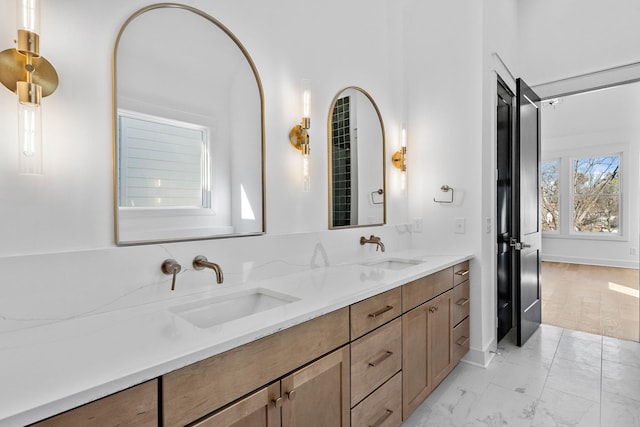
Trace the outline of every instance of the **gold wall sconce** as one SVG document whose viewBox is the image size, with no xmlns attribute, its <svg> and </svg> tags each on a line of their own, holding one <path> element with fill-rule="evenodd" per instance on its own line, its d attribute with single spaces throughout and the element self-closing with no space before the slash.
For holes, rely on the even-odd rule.
<svg viewBox="0 0 640 427">
<path fill-rule="evenodd" d="M 310 103 L 311 99 L 310 84 L 309 80 L 303 79 L 301 84 L 302 92 L 302 101 L 303 111 L 300 124 L 293 126 L 289 134 L 289 140 L 292 146 L 301 152 L 302 158 L 302 169 L 303 189 L 304 193 L 310 191 L 310 178 L 309 159 L 310 149 L 308 129 L 310 128 Z"/>
<path fill-rule="evenodd" d="M 400 138 L 401 146 L 399 150 L 395 152 L 392 156 L 392 162 L 393 166 L 400 170 L 402 174 L 401 179 L 401 189 L 404 191 L 406 187 L 406 173 L 407 167 L 406 163 L 407 145 L 407 130 L 405 125 L 401 126 Z"/>
<path fill-rule="evenodd" d="M 17 47 L 0 52 L 0 80 L 6 88 L 17 94 L 18 98 L 18 130 L 19 152 L 19 172 L 25 174 L 42 174 L 43 155 L 42 151 L 41 99 L 53 93 L 58 85 L 58 76 L 54 67 L 44 58 L 40 56 L 39 46 L 40 32 L 40 0 L 17 0 Z"/>
</svg>

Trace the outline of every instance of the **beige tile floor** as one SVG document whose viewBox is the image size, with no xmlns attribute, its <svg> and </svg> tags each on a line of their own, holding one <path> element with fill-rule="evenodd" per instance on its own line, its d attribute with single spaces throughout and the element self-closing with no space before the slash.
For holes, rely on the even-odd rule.
<svg viewBox="0 0 640 427">
<path fill-rule="evenodd" d="M 629 340 L 638 341 L 640 336 L 639 270 L 552 262 L 542 262 L 542 319 L 543 323 L 569 329 Z"/>
</svg>

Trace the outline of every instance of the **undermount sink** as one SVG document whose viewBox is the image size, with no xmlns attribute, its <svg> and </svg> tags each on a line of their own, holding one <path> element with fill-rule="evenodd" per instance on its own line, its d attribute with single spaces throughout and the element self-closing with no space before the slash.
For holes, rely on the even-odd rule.
<svg viewBox="0 0 640 427">
<path fill-rule="evenodd" d="M 400 270 L 420 264 L 425 261 L 409 259 L 391 258 L 393 259 L 387 259 L 375 261 L 370 262 L 362 265 L 372 267 L 376 267 L 384 269 L 393 270 Z"/>
<path fill-rule="evenodd" d="M 208 328 L 220 324 L 232 321 L 281 306 L 299 300 L 298 298 L 265 289 L 257 288 L 219 297 L 215 297 L 200 301 L 180 305 L 169 308 L 170 311 L 186 320 L 199 328 Z"/>
</svg>

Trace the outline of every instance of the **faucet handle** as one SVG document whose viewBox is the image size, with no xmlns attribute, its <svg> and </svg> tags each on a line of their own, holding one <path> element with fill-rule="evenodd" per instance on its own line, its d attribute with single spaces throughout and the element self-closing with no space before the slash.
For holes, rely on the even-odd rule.
<svg viewBox="0 0 640 427">
<path fill-rule="evenodd" d="M 173 291 L 175 288 L 176 276 L 181 270 L 181 265 L 174 259 L 167 259 L 162 262 L 161 269 L 164 274 L 173 276 L 171 290 Z"/>
</svg>

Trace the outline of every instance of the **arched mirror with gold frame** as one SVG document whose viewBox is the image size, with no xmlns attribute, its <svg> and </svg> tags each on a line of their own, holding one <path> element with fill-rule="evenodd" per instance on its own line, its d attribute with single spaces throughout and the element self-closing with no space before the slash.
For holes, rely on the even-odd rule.
<svg viewBox="0 0 640 427">
<path fill-rule="evenodd" d="M 114 192 L 116 244 L 122 245 L 262 234 L 265 230 L 264 207 L 264 94 L 258 71 L 246 49 L 234 34 L 215 18 L 196 8 L 176 3 L 159 3 L 140 9 L 127 19 L 117 37 L 113 53 Z"/>
<path fill-rule="evenodd" d="M 329 109 L 328 123 L 329 205 L 329 228 L 333 229 L 382 225 L 386 223 L 385 148 L 385 131 L 382 117 L 377 105 L 370 94 L 360 87 L 351 86 L 341 90 L 334 98 Z"/>
</svg>

